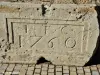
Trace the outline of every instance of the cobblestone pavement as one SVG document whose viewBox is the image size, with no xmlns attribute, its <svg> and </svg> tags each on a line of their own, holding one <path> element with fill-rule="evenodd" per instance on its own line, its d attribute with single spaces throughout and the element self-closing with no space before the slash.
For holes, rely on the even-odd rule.
<svg viewBox="0 0 100 75">
<path fill-rule="evenodd" d="M 100 65 L 94 65 L 86 67 L 81 67 L 79 66 L 75 67 L 77 66 L 72 66 L 58 65 L 44 64 L 39 65 L 33 64 L 0 64 L 0 75 L 100 75 Z"/>
</svg>

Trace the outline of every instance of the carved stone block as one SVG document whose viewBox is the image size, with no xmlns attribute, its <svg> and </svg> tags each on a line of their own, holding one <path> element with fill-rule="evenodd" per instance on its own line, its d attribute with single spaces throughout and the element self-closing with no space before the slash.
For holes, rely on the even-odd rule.
<svg viewBox="0 0 100 75">
<path fill-rule="evenodd" d="M 82 5 L 74 5 L 54 4 L 49 7 L 50 6 L 43 6 L 46 8 L 45 10 L 40 7 L 43 5 L 39 4 L 34 4 L 28 3 L 30 4 L 20 3 L 7 3 L 5 4 L 0 4 L 0 27 L 2 27 L 1 30 L 2 28 L 4 32 L 1 32 L 4 34 L 7 41 L 9 45 L 8 44 L 7 50 L 5 56 L 5 58 L 0 61 L 5 62 L 11 62 L 36 63 L 39 58 L 42 57 L 43 57 L 54 64 L 58 64 L 75 65 L 79 65 L 83 66 L 91 57 L 96 47 L 96 44 L 99 33 L 99 31 L 97 19 L 97 14 L 94 8 L 95 5 L 86 5 L 88 6 Z M 43 16 L 43 11 L 45 12 Z M 0 36 L 3 38 L 4 38 L 4 36 Z M 1 59 L 2 57 L 2 56 L 0 57 Z M 1 49 L 1 51 L 0 54 L 2 51 Z M 9 50 L 8 48 L 9 46 Z"/>
</svg>

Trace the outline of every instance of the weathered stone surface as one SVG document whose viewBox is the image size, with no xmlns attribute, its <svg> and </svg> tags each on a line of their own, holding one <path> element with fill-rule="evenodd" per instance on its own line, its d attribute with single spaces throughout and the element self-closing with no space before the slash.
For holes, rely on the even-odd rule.
<svg viewBox="0 0 100 75">
<path fill-rule="evenodd" d="M 24 2 L 22 3 L 27 2 L 31 2 L 37 4 L 45 3 L 56 4 L 98 4 L 99 3 L 100 5 L 100 0 L 0 0 L 0 1 L 7 2 Z"/>
<path fill-rule="evenodd" d="M 0 58 L 2 62 L 9 62 L 36 63 L 39 58 L 42 57 L 50 61 L 54 64 L 58 64 L 77 65 L 81 65 L 83 66 L 90 58 L 91 57 L 96 46 L 96 44 L 99 33 L 97 18 L 97 14 L 95 10 L 95 6 L 94 4 L 88 5 L 78 5 L 72 4 L 66 5 L 62 4 L 52 4 L 50 7 L 46 5 L 44 6 L 40 4 L 22 3 L 0 3 L 0 31 L 2 32 L 0 35 L 0 37 L 4 39 L 4 43 L 3 45 L 3 40 L 1 40 L 2 47 L 0 51 L 0 55 L 2 55 Z M 7 45 L 4 44 L 8 43 L 7 44 Z"/>
</svg>

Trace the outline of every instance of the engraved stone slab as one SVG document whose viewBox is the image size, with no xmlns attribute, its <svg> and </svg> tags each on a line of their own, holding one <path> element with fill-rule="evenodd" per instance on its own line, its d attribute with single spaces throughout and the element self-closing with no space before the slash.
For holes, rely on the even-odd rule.
<svg viewBox="0 0 100 75">
<path fill-rule="evenodd" d="M 41 4 L 21 3 L 1 3 L 0 6 L 0 26 L 3 34 L 0 34 L 1 38 L 4 38 L 5 42 L 7 40 L 6 50 L 1 50 L 0 54 L 2 55 L 0 58 L 2 62 L 9 62 L 36 63 L 39 58 L 42 57 L 50 61 L 54 64 L 58 64 L 75 65 L 79 65 L 83 66 L 90 58 L 96 46 L 97 39 L 99 34 L 99 31 L 97 19 L 97 14 L 94 8 L 95 8 L 95 5 L 86 5 L 88 6 L 82 5 L 77 5 L 71 4 L 73 5 L 58 4 L 54 4 L 50 6 L 50 7 L 46 5 L 43 7 L 42 6 Z M 44 8 L 44 7 L 47 9 L 41 9 Z M 43 12 L 44 10 L 45 12 L 45 13 Z"/>
</svg>

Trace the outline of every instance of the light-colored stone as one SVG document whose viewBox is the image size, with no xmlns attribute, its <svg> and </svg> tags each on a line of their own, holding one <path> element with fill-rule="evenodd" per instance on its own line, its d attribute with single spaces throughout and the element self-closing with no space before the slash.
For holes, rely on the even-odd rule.
<svg viewBox="0 0 100 75">
<path fill-rule="evenodd" d="M 97 67 L 95 66 L 91 66 L 91 70 L 95 71 L 96 69 L 97 71 Z"/>
<path fill-rule="evenodd" d="M 49 69 L 54 69 L 54 65 L 49 65 Z"/>
<path fill-rule="evenodd" d="M 11 75 L 12 72 L 5 72 L 5 75 Z"/>
<path fill-rule="evenodd" d="M 100 3 L 100 0 L 0 0 L 2 3 L 2 1 L 7 2 L 24 2 L 22 3 L 29 2 L 39 4 L 41 3 L 46 4 L 50 4 L 48 5 L 52 4 L 56 4 L 54 3 L 59 4 L 91 4 Z"/>
<path fill-rule="evenodd" d="M 33 75 L 33 71 L 28 70 L 27 73 L 27 75 Z"/>
<path fill-rule="evenodd" d="M 90 73 L 90 68 L 88 67 L 84 67 L 84 70 L 86 73 Z"/>
<path fill-rule="evenodd" d="M 96 71 L 92 71 L 92 75 L 100 75 L 97 69 Z"/>
<path fill-rule="evenodd" d="M 49 69 L 47 67 L 43 67 L 42 70 L 47 71 Z"/>
<path fill-rule="evenodd" d="M 70 75 L 77 75 L 77 73 L 75 72 L 70 72 Z"/>
<path fill-rule="evenodd" d="M 47 71 L 43 71 L 42 70 L 41 75 L 47 75 Z"/>
<path fill-rule="evenodd" d="M 70 71 L 75 72 L 76 72 L 76 67 L 70 67 Z"/>
<path fill-rule="evenodd" d="M 53 73 L 48 73 L 48 75 L 56 75 Z"/>
<path fill-rule="evenodd" d="M 62 75 L 62 72 L 56 72 L 56 75 Z"/>
<path fill-rule="evenodd" d="M 53 71 L 54 73 L 54 69 L 48 69 L 48 72 L 52 73 Z"/>
<path fill-rule="evenodd" d="M 15 66 L 15 64 L 10 64 L 7 69 L 6 71 L 8 72 L 12 72 Z"/>
<path fill-rule="evenodd" d="M 82 5 L 68 4 L 69 5 L 61 4 L 52 4 L 51 6 L 45 5 L 42 9 L 41 7 L 43 6 L 41 4 L 27 3 L 8 3 L 2 2 L 4 3 L 0 3 L 0 33 L 0 37 L 4 39 L 4 45 L 2 40 L 1 44 L 2 43 L 5 47 L 3 47 L 1 48 L 5 50 L 0 50 L 0 56 L 2 60 L 0 60 L 0 61 L 7 62 L 29 63 L 36 63 L 39 58 L 42 57 L 54 64 L 59 64 L 59 65 L 63 64 L 70 65 L 79 65 L 83 66 L 86 62 L 88 62 L 91 57 L 96 46 L 97 40 L 99 34 L 99 30 L 97 18 L 97 13 L 95 9 L 95 4 Z M 44 14 L 43 11 L 45 11 L 46 12 Z M 43 8 L 47 8 L 45 10 Z M 84 4 L 84 1 L 82 0 L 80 1 L 83 1 Z"/>
<path fill-rule="evenodd" d="M 40 73 L 41 69 L 35 69 L 34 73 L 35 72 L 36 73 Z"/>
<path fill-rule="evenodd" d="M 64 71 L 65 70 L 69 70 L 69 67 L 67 66 L 63 66 Z"/>
<path fill-rule="evenodd" d="M 67 70 L 63 69 L 63 73 L 65 74 L 69 74 L 69 70 Z"/>
<path fill-rule="evenodd" d="M 14 71 L 20 71 L 20 70 L 22 66 L 23 65 L 17 64 L 16 65 L 14 68 Z"/>
<path fill-rule="evenodd" d="M 41 65 L 36 65 L 35 68 L 40 69 L 41 67 Z"/>
<path fill-rule="evenodd" d="M 91 75 L 91 73 L 85 73 L 85 75 Z"/>
<path fill-rule="evenodd" d="M 13 70 L 12 75 L 19 75 L 21 73 L 18 71 L 14 71 Z"/>
<path fill-rule="evenodd" d="M 23 65 L 20 71 L 19 75 L 25 75 L 27 72 L 28 65 Z"/>
</svg>

